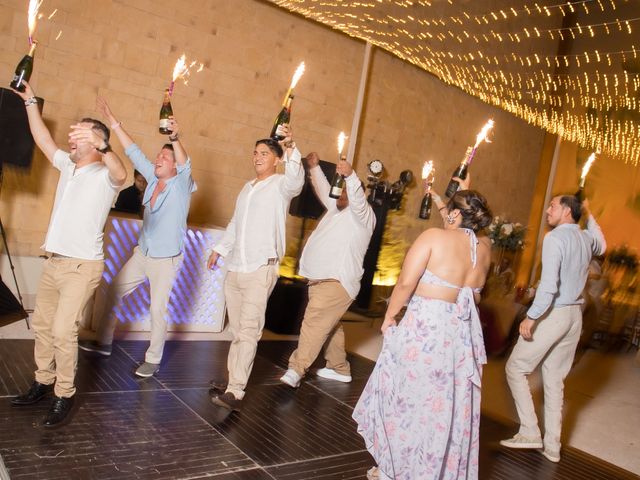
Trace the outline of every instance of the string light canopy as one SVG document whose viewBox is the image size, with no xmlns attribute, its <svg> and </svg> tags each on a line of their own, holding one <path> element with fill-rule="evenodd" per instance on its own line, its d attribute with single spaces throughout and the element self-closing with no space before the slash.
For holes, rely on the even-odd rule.
<svg viewBox="0 0 640 480">
<path fill-rule="evenodd" d="M 640 160 L 640 36 L 640 9 L 636 0 L 580 0 L 574 1 L 486 0 L 480 1 L 458 0 L 269 0 L 277 5 L 382 48 L 489 104 L 495 105 L 535 125 L 584 147 L 637 165 Z"/>
</svg>

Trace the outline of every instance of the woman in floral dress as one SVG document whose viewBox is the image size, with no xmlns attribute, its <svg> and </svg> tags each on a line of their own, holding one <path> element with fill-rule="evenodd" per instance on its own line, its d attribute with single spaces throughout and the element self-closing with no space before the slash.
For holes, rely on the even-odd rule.
<svg viewBox="0 0 640 480">
<path fill-rule="evenodd" d="M 487 237 L 476 237 L 476 233 L 490 224 L 492 217 L 484 197 L 475 191 L 461 190 L 456 193 L 441 211 L 445 220 L 444 229 L 433 228 L 422 233 L 407 253 L 400 276 L 392 294 L 381 330 L 384 334 L 383 347 L 374 370 L 353 413 L 358 429 L 378 466 L 368 471 L 368 478 L 403 480 L 458 479 L 477 479 L 478 465 L 481 372 L 486 357 L 476 305 L 490 265 L 490 242 Z M 410 297 L 409 305 L 401 322 L 397 326 L 395 318 Z"/>
</svg>

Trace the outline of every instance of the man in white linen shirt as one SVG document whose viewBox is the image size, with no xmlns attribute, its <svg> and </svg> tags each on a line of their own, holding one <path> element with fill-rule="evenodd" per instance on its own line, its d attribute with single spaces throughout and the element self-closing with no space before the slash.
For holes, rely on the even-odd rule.
<svg viewBox="0 0 640 480">
<path fill-rule="evenodd" d="M 74 380 L 77 366 L 78 348 L 78 326 L 84 307 L 98 285 L 104 268 L 103 244 L 103 230 L 111 206 L 119 188 L 126 180 L 126 170 L 120 159 L 112 152 L 108 143 L 109 131 L 105 125 L 95 119 L 85 118 L 70 128 L 69 139 L 70 154 L 60 150 L 43 121 L 32 88 L 25 82 L 25 93 L 15 91 L 25 102 L 30 129 L 37 145 L 60 173 L 52 212 L 43 249 L 52 255 L 45 261 L 38 289 L 32 323 L 35 335 L 34 357 L 36 365 L 35 380 L 27 392 L 11 400 L 14 406 L 30 405 L 38 402 L 54 390 L 54 399 L 42 425 L 49 427 L 60 425 L 67 418 L 73 404 L 75 391 Z"/>
<path fill-rule="evenodd" d="M 520 422 L 519 432 L 512 438 L 499 442 L 504 446 L 511 448 L 544 448 L 543 455 L 552 462 L 559 462 L 564 380 L 571 368 L 582 327 L 581 297 L 588 275 L 589 263 L 594 255 L 602 255 L 607 247 L 601 230 L 588 208 L 588 201 L 581 202 L 574 195 L 554 196 L 547 210 L 547 222 L 552 229 L 544 238 L 542 250 L 542 268 L 541 279 L 533 302 L 519 328 L 520 336 L 506 365 L 506 375 L 513 396 Z M 544 442 L 542 439 L 527 378 L 540 363 L 544 390 Z M 578 224 L 582 214 L 582 208 L 588 216 L 587 229 L 583 231 Z"/>
<path fill-rule="evenodd" d="M 309 300 L 301 328 L 298 346 L 289 359 L 289 368 L 280 380 L 291 387 L 298 387 L 302 378 L 317 357 L 325 343 L 329 338 L 325 351 L 326 367 L 317 371 L 319 376 L 347 383 L 351 381 L 350 366 L 346 356 L 344 332 L 340 320 L 358 294 L 363 273 L 363 261 L 376 223 L 374 211 L 368 204 L 362 183 L 348 162 L 340 159 L 336 171 L 345 177 L 346 186 L 337 200 L 329 197 L 330 185 L 319 166 L 319 159 L 317 153 L 311 153 L 306 158 L 314 191 L 327 210 L 319 224 L 308 240 L 301 257 L 299 274 L 309 280 Z"/>
<path fill-rule="evenodd" d="M 285 251 L 285 221 L 290 200 L 301 192 L 304 182 L 304 170 L 301 164 L 301 155 L 292 140 L 291 130 L 287 124 L 283 129 L 284 139 L 279 143 L 272 139 L 257 140 L 253 156 L 253 164 L 257 177 L 245 185 L 238 196 L 233 216 L 222 239 L 213 249 L 208 261 L 208 268 L 214 268 L 220 256 L 224 257 L 228 271 L 225 279 L 224 290 L 230 329 L 233 337 L 228 356 L 229 381 L 225 392 L 212 398 L 214 404 L 233 410 L 239 410 L 253 365 L 258 342 L 263 331 L 267 301 L 277 281 L 280 261 Z M 285 174 L 276 174 L 276 169 L 284 154 Z M 287 149 L 283 153 L 282 145 Z"/>
</svg>

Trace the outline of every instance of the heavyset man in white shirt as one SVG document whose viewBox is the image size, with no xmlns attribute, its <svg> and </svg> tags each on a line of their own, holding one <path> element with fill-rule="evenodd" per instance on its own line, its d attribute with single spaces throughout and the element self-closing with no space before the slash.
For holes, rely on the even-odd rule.
<svg viewBox="0 0 640 480">
<path fill-rule="evenodd" d="M 313 187 L 317 196 L 328 210 L 308 240 L 300 261 L 300 275 L 309 279 L 309 301 L 301 327 L 298 346 L 289 359 L 289 368 L 280 380 L 294 388 L 299 386 L 301 379 L 315 360 L 324 344 L 328 341 L 325 351 L 326 366 L 317 372 L 319 376 L 345 382 L 351 382 L 350 367 L 346 357 L 344 333 L 340 320 L 358 294 L 363 273 L 363 262 L 376 222 L 375 215 L 368 203 L 362 183 L 348 162 L 341 160 L 337 166 L 337 172 L 345 177 L 346 187 L 338 199 L 329 198 L 330 185 L 320 167 L 318 155 L 313 152 L 306 157 Z"/>
<path fill-rule="evenodd" d="M 24 99 L 31 132 L 37 145 L 60 173 L 52 212 L 43 250 L 51 253 L 44 266 L 38 289 L 32 323 L 35 335 L 34 355 L 36 364 L 35 380 L 28 391 L 12 400 L 13 406 L 31 405 L 41 400 L 53 390 L 55 395 L 43 425 L 49 427 L 62 424 L 72 407 L 75 392 L 74 379 L 77 366 L 77 342 L 79 321 L 86 304 L 98 285 L 103 271 L 103 230 L 111 206 L 119 188 L 126 180 L 126 171 L 121 161 L 109 148 L 109 129 L 99 121 L 87 118 L 72 126 L 69 135 L 70 154 L 60 150 L 43 122 L 33 91 L 25 81 L 25 93 L 15 92 Z"/>
<path fill-rule="evenodd" d="M 228 270 L 224 286 L 230 330 L 233 336 L 228 356 L 229 381 L 225 393 L 212 398 L 214 404 L 233 410 L 239 410 L 253 365 L 257 347 L 264 326 L 267 301 L 277 281 L 280 260 L 285 253 L 285 221 L 290 200 L 301 192 L 304 182 L 304 170 L 301 164 L 301 155 L 291 139 L 291 129 L 286 125 L 282 132 L 286 138 L 280 142 L 286 149 L 285 153 L 279 143 L 271 139 L 260 140 L 256 142 L 253 159 L 256 178 L 245 185 L 238 196 L 233 216 L 222 239 L 214 248 L 208 262 L 208 268 L 214 268 L 220 256 L 225 257 L 225 263 Z M 276 174 L 276 168 L 284 154 L 285 174 Z"/>
</svg>

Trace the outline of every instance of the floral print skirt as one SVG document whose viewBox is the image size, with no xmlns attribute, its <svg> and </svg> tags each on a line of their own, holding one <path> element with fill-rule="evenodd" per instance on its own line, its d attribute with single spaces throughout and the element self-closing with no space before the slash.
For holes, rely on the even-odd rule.
<svg viewBox="0 0 640 480">
<path fill-rule="evenodd" d="M 473 381 L 469 368 L 470 362 L 474 362 L 468 315 L 459 304 L 414 295 L 400 324 L 396 327 L 391 327 L 385 332 L 382 349 L 374 370 L 355 408 L 353 415 L 367 448 L 377 463 L 381 479 L 386 477 L 397 480 L 464 479 L 478 479 L 478 468 L 481 364 L 475 366 L 477 380 Z"/>
</svg>

